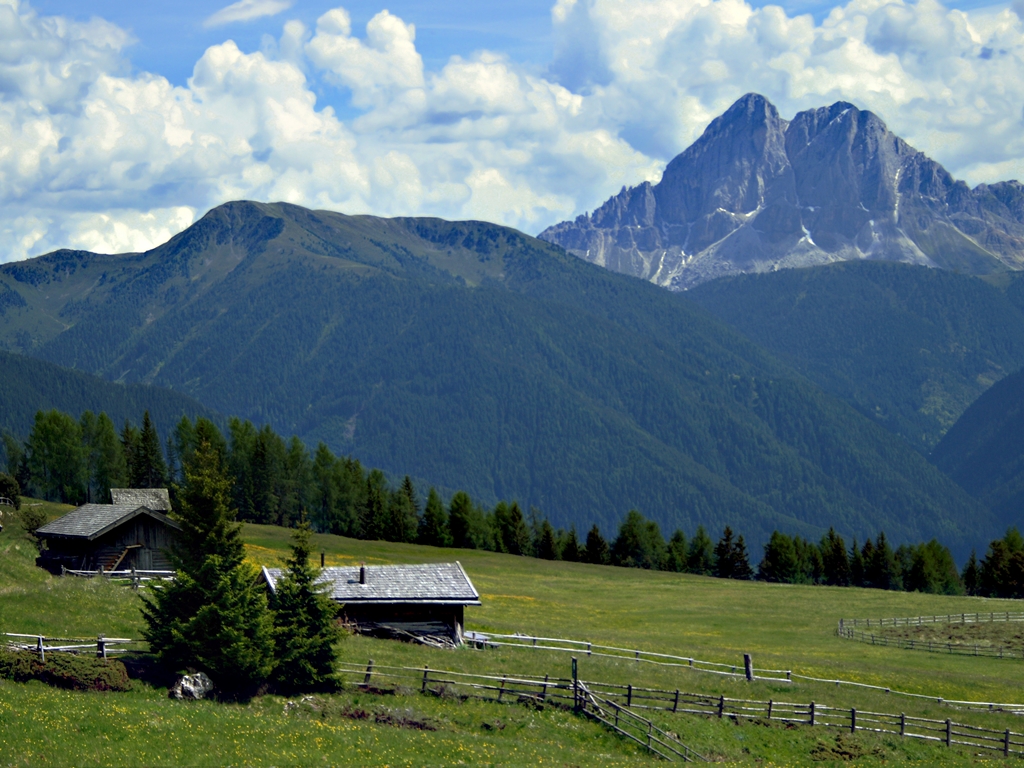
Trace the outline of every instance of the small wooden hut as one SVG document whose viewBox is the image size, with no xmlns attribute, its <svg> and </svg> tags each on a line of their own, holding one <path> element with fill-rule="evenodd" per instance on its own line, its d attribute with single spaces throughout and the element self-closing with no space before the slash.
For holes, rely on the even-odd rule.
<svg viewBox="0 0 1024 768">
<path fill-rule="evenodd" d="M 167 516 L 170 507 L 167 489 L 112 489 L 113 504 L 86 504 L 38 529 L 36 535 L 46 543 L 36 564 L 54 573 L 61 573 L 63 569 L 91 571 L 104 570 L 167 570 L 172 567 L 166 552 L 174 544 L 180 528 L 179 524 Z"/>
<path fill-rule="evenodd" d="M 463 643 L 464 610 L 467 605 L 481 605 L 479 595 L 460 562 L 428 564 L 329 567 L 322 570 L 318 583 L 325 584 L 332 599 L 342 605 L 343 619 L 361 633 L 419 641 L 434 645 L 454 646 Z M 263 567 L 263 576 L 272 592 L 282 575 L 282 569 Z"/>
</svg>

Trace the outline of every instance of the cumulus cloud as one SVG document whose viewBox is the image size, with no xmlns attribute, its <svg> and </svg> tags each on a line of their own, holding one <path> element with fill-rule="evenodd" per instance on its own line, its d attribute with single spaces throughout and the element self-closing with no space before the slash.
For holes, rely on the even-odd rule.
<svg viewBox="0 0 1024 768">
<path fill-rule="evenodd" d="M 28 5 L 0 1 L 0 262 L 69 246 L 104 251 L 139 251 L 165 240 L 214 205 L 232 199 L 282 200 L 345 212 L 489 219 L 532 231 L 592 208 L 623 185 L 657 179 L 664 163 L 695 139 L 710 120 L 746 91 L 759 91 L 776 103 L 784 115 L 844 98 L 878 113 L 901 135 L 971 182 L 1024 177 L 1024 22 L 1010 9 L 966 12 L 947 9 L 934 0 L 850 0 L 819 23 L 772 6 L 756 9 L 741 0 L 557 0 L 552 11 L 556 54 L 543 74 L 492 50 L 451 57 L 441 68 L 427 69 L 416 46 L 416 26 L 383 9 L 358 31 L 343 7 L 327 11 L 310 30 L 298 21 L 285 22 L 280 40 L 248 53 L 229 40 L 205 50 L 186 86 L 175 86 L 155 73 L 132 73 L 123 53 L 131 37 L 110 23 L 38 16 Z M 357 116 L 343 120 L 316 99 L 327 88 L 351 104 Z M 252 2 L 231 8 L 268 8 L 268 3 Z"/>
<path fill-rule="evenodd" d="M 209 16 L 203 23 L 204 28 L 212 28 L 238 22 L 243 22 L 276 15 L 290 8 L 295 0 L 239 0 L 234 3 L 223 8 Z"/>
</svg>

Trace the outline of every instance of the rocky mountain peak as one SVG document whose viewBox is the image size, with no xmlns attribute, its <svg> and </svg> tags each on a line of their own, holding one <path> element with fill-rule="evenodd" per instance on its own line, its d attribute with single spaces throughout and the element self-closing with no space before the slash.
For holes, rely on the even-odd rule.
<svg viewBox="0 0 1024 768">
<path fill-rule="evenodd" d="M 660 182 L 622 190 L 591 215 L 550 227 L 540 235 L 586 260 L 675 289 L 683 289 L 720 276 L 867 258 L 914 263 L 981 274 L 1024 267 L 1024 195 L 1016 181 L 971 189 L 890 131 L 880 117 L 845 101 L 799 113 L 787 122 L 764 96 L 748 93 L 708 125 L 701 137 L 668 164 Z"/>
</svg>

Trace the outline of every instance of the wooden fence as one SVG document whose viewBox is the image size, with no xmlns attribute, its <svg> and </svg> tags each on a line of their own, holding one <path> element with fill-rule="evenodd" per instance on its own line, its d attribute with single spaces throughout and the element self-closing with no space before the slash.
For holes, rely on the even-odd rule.
<svg viewBox="0 0 1024 768">
<path fill-rule="evenodd" d="M 1024 611 L 1013 612 L 1007 611 L 999 612 L 980 612 L 910 617 L 897 617 L 874 619 L 839 619 L 838 631 L 841 635 L 845 629 L 864 627 L 904 627 L 921 626 L 932 624 L 958 624 L 979 623 L 1024 622 Z"/>
<path fill-rule="evenodd" d="M 468 689 L 476 696 L 504 701 L 554 701 L 572 705 L 579 711 L 587 710 L 624 735 L 648 747 L 647 734 L 651 734 L 651 751 L 664 757 L 672 737 L 638 713 L 643 710 L 742 719 L 772 721 L 845 730 L 884 733 L 956 746 L 1000 752 L 1005 756 L 1024 756 L 1024 734 L 943 720 L 907 716 L 903 713 L 885 713 L 809 703 L 733 698 L 717 695 L 647 687 L 549 677 L 543 679 L 510 675 L 483 675 L 415 667 L 377 666 L 371 660 L 366 666 L 341 664 L 340 674 L 349 682 L 368 688 L 377 680 L 442 695 L 448 690 Z M 687 749 L 688 759 L 700 759 L 699 755 Z"/>
<path fill-rule="evenodd" d="M 486 634 L 470 631 L 465 633 L 465 641 L 477 648 L 494 647 L 505 647 L 555 651 L 583 654 L 589 657 L 598 657 L 618 659 L 671 667 L 684 667 L 692 670 L 727 676 L 751 679 L 754 671 L 748 671 L 746 663 L 732 664 L 705 661 L 689 657 L 602 645 L 590 642 L 557 638 L 537 637 L 519 634 L 508 635 L 498 634 Z M 778 682 L 791 682 L 791 672 L 787 670 L 766 669 L 756 669 L 756 679 Z"/>
<path fill-rule="evenodd" d="M 856 630 L 850 626 L 838 631 L 839 637 L 877 645 L 909 650 L 916 650 L 950 654 L 1007 659 L 1024 659 L 1024 648 L 1013 648 L 1006 646 L 987 646 L 976 644 L 944 642 L 907 638 L 892 637 Z"/>
<path fill-rule="evenodd" d="M 33 651 L 38 653 L 41 660 L 45 661 L 45 653 L 50 652 L 66 652 L 77 653 L 95 649 L 96 657 L 105 658 L 110 654 L 127 652 L 132 649 L 117 646 L 136 644 L 140 641 L 124 638 L 111 638 L 104 635 L 98 635 L 95 639 L 89 638 L 72 638 L 50 637 L 39 635 L 12 633 L 2 633 L 5 638 L 16 638 L 8 641 L 7 645 L 18 650 Z"/>
<path fill-rule="evenodd" d="M 748 675 L 744 663 L 732 664 L 705 661 L 679 656 L 600 645 L 586 641 L 538 637 L 521 634 L 508 635 L 490 634 L 469 631 L 464 634 L 467 642 L 476 648 L 502 647 L 584 653 L 589 656 L 624 659 L 733 677 L 778 682 L 804 681 L 832 685 L 868 689 L 903 697 L 928 700 L 938 703 L 979 710 L 1001 710 L 1024 714 L 1024 703 L 989 702 L 965 700 L 952 700 L 936 695 L 902 691 L 885 686 L 837 678 L 822 678 L 790 670 L 756 669 L 751 666 Z"/>
</svg>

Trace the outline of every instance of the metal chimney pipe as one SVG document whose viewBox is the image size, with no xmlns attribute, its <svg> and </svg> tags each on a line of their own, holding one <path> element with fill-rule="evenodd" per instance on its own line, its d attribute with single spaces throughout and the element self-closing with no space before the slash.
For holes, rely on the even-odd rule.
<svg viewBox="0 0 1024 768">
<path fill-rule="evenodd" d="M 361 564 L 359 574 L 359 584 L 366 584 L 366 570 L 364 565 Z"/>
</svg>

